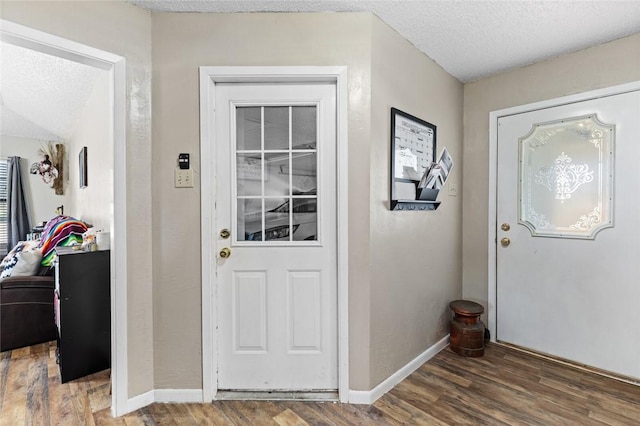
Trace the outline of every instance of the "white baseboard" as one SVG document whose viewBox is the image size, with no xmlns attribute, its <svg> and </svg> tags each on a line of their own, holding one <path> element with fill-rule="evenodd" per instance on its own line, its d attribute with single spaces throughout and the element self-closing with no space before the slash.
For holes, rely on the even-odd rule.
<svg viewBox="0 0 640 426">
<path fill-rule="evenodd" d="M 353 404 L 372 404 L 378 399 L 415 371 L 423 364 L 445 348 L 446 348 L 449 342 L 449 336 L 448 334 L 443 338 L 371 390 L 367 391 L 349 390 L 348 403 Z M 142 408 L 155 402 L 162 403 L 203 403 L 203 389 L 155 389 L 129 399 L 127 405 L 127 412 L 131 412 Z"/>
<path fill-rule="evenodd" d="M 364 404 L 368 405 L 372 403 L 371 396 L 372 391 L 367 391 L 349 390 L 348 401 L 349 404 Z"/>
<path fill-rule="evenodd" d="M 365 391 L 349 390 L 349 404 L 371 404 L 381 397 L 419 368 L 423 364 L 449 345 L 449 333 L 446 336 L 393 374 L 370 391 Z"/>
<path fill-rule="evenodd" d="M 127 404 L 126 413 L 121 413 L 118 415 L 123 415 L 140 409 L 149 405 L 155 402 L 154 389 L 134 397 L 128 399 Z"/>
<path fill-rule="evenodd" d="M 155 389 L 155 402 L 164 403 L 203 403 L 203 389 Z"/>
<path fill-rule="evenodd" d="M 119 413 L 122 415 L 135 411 L 154 403 L 203 403 L 203 393 L 202 389 L 154 389 L 129 399 L 127 402 L 127 408 L 126 413 Z"/>
</svg>

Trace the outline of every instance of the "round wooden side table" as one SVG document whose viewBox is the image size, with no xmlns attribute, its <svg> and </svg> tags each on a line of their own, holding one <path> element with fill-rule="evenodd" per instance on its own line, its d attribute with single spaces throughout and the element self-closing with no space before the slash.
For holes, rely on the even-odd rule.
<svg viewBox="0 0 640 426">
<path fill-rule="evenodd" d="M 455 300 L 450 303 L 450 308 L 454 313 L 454 317 L 451 322 L 450 329 L 450 347 L 452 351 L 460 355 L 470 357 L 479 357 L 484 355 L 484 340 L 485 326 L 480 320 L 480 316 L 484 311 L 483 306 L 475 302 L 464 300 Z"/>
</svg>

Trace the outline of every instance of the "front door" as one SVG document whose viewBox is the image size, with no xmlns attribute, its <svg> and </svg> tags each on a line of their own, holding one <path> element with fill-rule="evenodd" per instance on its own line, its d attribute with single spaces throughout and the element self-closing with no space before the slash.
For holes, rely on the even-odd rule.
<svg viewBox="0 0 640 426">
<path fill-rule="evenodd" d="M 219 390 L 334 390 L 338 388 L 337 360 L 336 111 L 336 84 L 216 84 L 216 221 L 222 233 L 217 242 L 218 384 Z"/>
<path fill-rule="evenodd" d="M 637 168 L 640 155 L 640 91 L 633 91 L 498 118 L 497 219 L 497 340 L 628 377 L 640 378 L 640 226 L 640 175 Z"/>
</svg>

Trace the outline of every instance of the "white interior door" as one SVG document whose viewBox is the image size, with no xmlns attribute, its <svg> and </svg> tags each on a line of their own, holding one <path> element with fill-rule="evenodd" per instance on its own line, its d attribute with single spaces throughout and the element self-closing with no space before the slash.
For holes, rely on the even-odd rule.
<svg viewBox="0 0 640 426">
<path fill-rule="evenodd" d="M 629 377 L 640 378 L 640 226 L 640 175 L 637 168 L 640 155 L 640 91 L 626 93 L 498 118 L 497 218 L 497 340 L 506 342 Z"/>
<path fill-rule="evenodd" d="M 229 230 L 229 236 L 217 239 L 218 390 L 334 390 L 338 387 L 337 358 L 336 106 L 336 84 L 216 84 L 216 221 L 220 229 Z"/>
</svg>

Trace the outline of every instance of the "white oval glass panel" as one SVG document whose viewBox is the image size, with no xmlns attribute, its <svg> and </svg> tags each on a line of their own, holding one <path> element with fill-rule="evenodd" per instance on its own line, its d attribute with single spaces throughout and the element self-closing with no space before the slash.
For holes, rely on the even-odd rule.
<svg viewBox="0 0 640 426">
<path fill-rule="evenodd" d="M 595 114 L 543 123 L 535 124 L 529 133 L 519 139 L 519 203 L 518 222 L 529 228 L 533 237 L 544 237 L 594 239 L 598 232 L 613 225 L 613 171 L 615 125 L 601 122 Z"/>
</svg>

